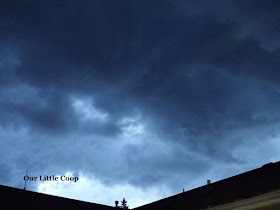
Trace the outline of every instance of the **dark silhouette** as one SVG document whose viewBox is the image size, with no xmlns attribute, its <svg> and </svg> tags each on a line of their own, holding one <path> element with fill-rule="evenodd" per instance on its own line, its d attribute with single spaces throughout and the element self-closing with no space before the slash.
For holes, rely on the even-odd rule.
<svg viewBox="0 0 280 210">
<path fill-rule="evenodd" d="M 267 196 L 274 195 L 273 199 L 280 198 L 280 162 L 265 164 L 263 167 L 216 182 L 207 182 L 207 184 L 201 187 L 187 191 L 146 205 L 135 208 L 137 210 L 181 210 L 186 209 L 190 210 L 205 209 L 209 207 L 214 207 L 220 205 L 232 203 L 254 197 L 253 201 L 258 196 Z M 116 206 L 113 207 L 70 199 L 24 190 L 0 185 L 0 209 L 22 209 L 26 208 L 31 209 L 85 209 L 106 210 L 119 208 L 122 209 L 129 209 L 125 197 L 121 202 L 121 206 L 118 206 L 119 202 L 115 202 Z M 273 208 L 260 208 L 263 209 L 280 209 L 280 202 L 273 204 Z"/>
<path fill-rule="evenodd" d="M 25 181 L 24 190 L 26 190 L 26 181 L 28 180 L 24 179 Z M 27 178 L 28 169 L 26 172 L 26 176 Z"/>
<path fill-rule="evenodd" d="M 124 197 L 122 203 L 122 208 L 124 209 L 128 209 L 128 206 L 126 206 L 127 201 L 126 201 Z"/>
<path fill-rule="evenodd" d="M 123 206 L 118 206 L 118 203 L 120 202 L 116 201 L 115 202 L 115 207 L 117 208 L 126 209 L 130 209 L 127 207 L 130 207 L 126 205 L 127 202 L 124 197 L 122 201 L 121 200 L 121 205 Z"/>
<path fill-rule="evenodd" d="M 17 209 L 29 209 L 33 210 L 34 209 L 46 210 L 55 209 L 66 209 L 70 210 L 74 209 L 89 210 L 112 210 L 116 207 L 92 203 L 71 199 L 55 196 L 34 192 L 26 190 L 9 187 L 0 185 L 0 210 Z"/>
<path fill-rule="evenodd" d="M 135 208 L 135 210 L 169 210 L 173 209 L 180 210 L 191 210 L 206 209 L 209 207 L 214 207 L 220 205 L 232 203 L 239 200 L 243 200 L 261 195 L 271 195 L 280 197 L 280 161 L 275 163 L 270 163 L 254 170 L 250 171 L 216 182 L 211 182 L 209 179 L 204 186 L 181 193 L 158 201 Z M 275 203 L 273 207 L 261 208 L 266 210 L 271 209 L 280 209 L 280 201 L 279 203 Z"/>
</svg>

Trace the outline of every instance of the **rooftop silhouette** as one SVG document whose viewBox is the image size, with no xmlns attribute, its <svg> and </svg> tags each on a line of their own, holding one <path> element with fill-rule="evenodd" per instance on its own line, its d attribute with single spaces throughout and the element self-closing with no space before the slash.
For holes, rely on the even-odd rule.
<svg viewBox="0 0 280 210">
<path fill-rule="evenodd" d="M 205 209 L 215 207 L 240 201 L 241 200 L 249 200 L 249 198 L 257 198 L 257 196 L 268 195 L 271 197 L 271 192 L 278 192 L 273 194 L 273 199 L 276 199 L 273 207 L 265 208 L 260 209 L 280 209 L 280 162 L 266 164 L 261 167 L 235 176 L 212 183 L 208 179 L 206 185 L 165 198 L 136 208 L 136 210 L 148 210 L 152 209 L 165 210 L 181 210 L 185 209 L 192 210 Z M 25 207 L 29 209 L 88 209 L 103 210 L 116 209 L 116 207 L 87 202 L 71 199 L 39 193 L 0 185 L 0 209 L 21 209 Z M 121 205 L 126 207 L 126 202 L 124 198 Z M 118 202 L 115 202 L 117 207 Z M 226 207 L 222 209 L 227 209 Z"/>
<path fill-rule="evenodd" d="M 42 210 L 57 209 L 66 209 L 70 210 L 74 209 L 97 210 L 106 210 L 115 209 L 114 207 L 93 203 L 87 202 L 71 199 L 50 195 L 19 189 L 0 185 L 0 210 L 11 209 L 38 209 Z"/>
<path fill-rule="evenodd" d="M 273 191 L 280 190 L 280 162 L 266 164 L 261 167 L 229 178 L 212 183 L 208 180 L 208 184 L 203 186 L 166 198 L 157 201 L 134 209 L 141 210 L 157 209 L 160 210 L 181 210 L 186 209 L 191 210 L 204 209 L 216 206 L 231 203 L 240 200 L 242 200 L 265 194 Z M 280 209 L 280 201 L 279 203 L 276 209 Z"/>
</svg>

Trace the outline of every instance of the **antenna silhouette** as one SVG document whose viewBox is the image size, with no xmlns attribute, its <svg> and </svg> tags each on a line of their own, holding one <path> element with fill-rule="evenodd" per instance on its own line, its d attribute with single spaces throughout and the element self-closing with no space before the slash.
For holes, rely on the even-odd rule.
<svg viewBox="0 0 280 210">
<path fill-rule="evenodd" d="M 122 202 L 121 200 L 123 210 L 124 209 L 128 209 L 128 206 L 126 206 L 127 201 L 126 201 L 124 197 Z"/>
<path fill-rule="evenodd" d="M 24 179 L 25 181 L 24 190 L 26 190 L 26 179 Z M 27 178 L 28 169 L 26 172 L 26 176 Z"/>
</svg>

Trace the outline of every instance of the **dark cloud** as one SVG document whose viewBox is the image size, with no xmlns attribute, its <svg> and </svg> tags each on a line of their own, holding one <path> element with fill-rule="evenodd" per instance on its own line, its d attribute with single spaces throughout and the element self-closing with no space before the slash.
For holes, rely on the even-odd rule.
<svg viewBox="0 0 280 210">
<path fill-rule="evenodd" d="M 278 68 L 280 60 L 278 41 L 279 3 L 275 1 L 264 2 L 260 1 L 219 1 L 204 3 L 193 1 L 82 1 L 41 1 L 33 2 L 12 0 L 14 1 L 1 1 L 0 36 L 0 116 L 1 136 L 6 139 L 3 148 L 15 154 L 15 159 L 5 157 L 11 164 L 10 168 L 0 161 L 0 167 L 12 176 L 17 176 L 28 167 L 37 172 L 53 172 L 80 171 L 95 175 L 107 184 L 112 184 L 117 180 L 122 183 L 128 180 L 130 184 L 144 187 L 165 184 L 174 189 L 186 183 L 184 177 L 195 179 L 197 174 L 204 176 L 220 167 L 228 165 L 224 176 L 233 175 L 232 168 L 239 166 L 240 168 L 253 167 L 277 157 L 267 156 L 265 160 L 258 156 L 253 162 L 246 154 L 255 151 L 261 140 L 272 146 L 271 139 L 278 138 L 277 127 L 279 123 L 279 73 Z M 14 142 L 16 147 L 22 147 L 21 153 L 9 145 L 9 141 Z M 1 183 L 12 182 L 4 178 L 0 178 Z M 19 139 L 24 139 L 26 143 L 23 147 Z M 177 177 L 178 182 L 176 185 L 173 177 Z"/>
</svg>

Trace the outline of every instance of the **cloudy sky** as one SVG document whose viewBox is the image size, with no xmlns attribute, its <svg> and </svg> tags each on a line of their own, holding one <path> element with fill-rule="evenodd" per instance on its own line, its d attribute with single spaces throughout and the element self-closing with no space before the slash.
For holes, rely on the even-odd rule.
<svg viewBox="0 0 280 210">
<path fill-rule="evenodd" d="M 280 2 L 271 0 L 226 1 L 168 0 L 76 0 L 35 1 L 27 0 L 0 0 L 0 184 L 22 189 L 24 185 L 23 177 L 28 169 L 29 176 L 52 175 L 80 176 L 77 183 L 61 182 L 27 182 L 27 189 L 40 192 L 113 206 L 115 200 L 127 199 L 131 208 L 169 196 L 204 185 L 208 179 L 216 181 L 259 167 L 266 163 L 280 160 Z"/>
</svg>

